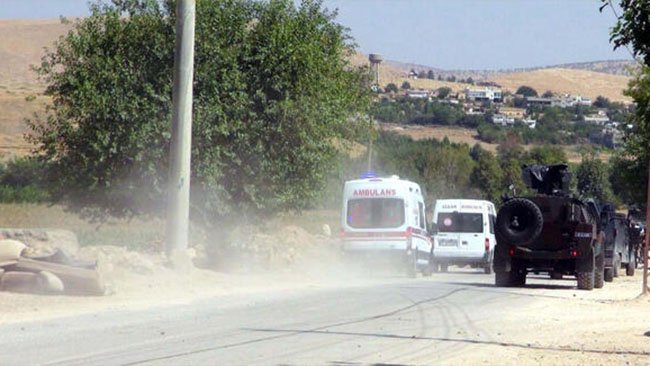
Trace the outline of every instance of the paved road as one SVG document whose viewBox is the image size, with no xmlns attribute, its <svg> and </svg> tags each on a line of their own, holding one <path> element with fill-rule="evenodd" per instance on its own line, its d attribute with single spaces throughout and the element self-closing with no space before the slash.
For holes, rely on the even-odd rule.
<svg viewBox="0 0 650 366">
<path fill-rule="evenodd" d="M 51 365 L 253 365 L 286 365 L 423 364 L 449 360 L 473 347 L 498 344 L 498 336 L 492 329 L 499 316 L 536 299 L 492 287 L 492 276 L 467 272 L 416 279 L 389 278 L 364 285 L 334 289 L 311 289 L 283 292 L 279 294 L 253 295 L 216 298 L 182 306 L 164 307 L 135 312 L 109 312 L 64 319 L 0 326 L 0 365 L 44 364 Z"/>
</svg>

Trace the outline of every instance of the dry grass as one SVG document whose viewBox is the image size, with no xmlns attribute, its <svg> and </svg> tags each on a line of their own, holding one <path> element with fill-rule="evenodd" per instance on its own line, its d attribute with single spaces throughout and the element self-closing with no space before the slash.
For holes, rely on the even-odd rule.
<svg viewBox="0 0 650 366">
<path fill-rule="evenodd" d="M 506 89 L 514 92 L 519 86 L 526 85 L 530 86 L 537 90 L 540 94 L 548 90 L 559 93 L 576 94 L 589 97 L 593 99 L 600 95 L 604 96 L 614 101 L 624 101 L 628 102 L 632 99 L 623 95 L 623 90 L 626 89 L 630 78 L 625 76 L 607 74 L 583 70 L 551 68 L 527 72 L 503 74 L 495 77 L 495 81 Z"/>
<path fill-rule="evenodd" d="M 31 65 L 39 64 L 42 56 L 44 47 L 50 47 L 61 36 L 65 34 L 71 29 L 71 25 L 62 24 L 57 18 L 47 20 L 0 20 L 0 84 L 9 86 L 14 90 L 24 87 L 39 85 L 36 75 L 31 70 Z"/>
<path fill-rule="evenodd" d="M 632 101 L 629 97 L 623 95 L 623 90 L 627 88 L 630 77 L 576 69 L 550 68 L 532 71 L 520 72 L 498 73 L 488 80 L 502 85 L 503 89 L 514 93 L 521 85 L 527 85 L 536 89 L 540 94 L 548 90 L 558 93 L 580 95 L 594 99 L 600 95 L 604 96 L 614 101 Z M 462 92 L 470 85 L 459 83 L 454 83 L 443 81 L 423 79 L 414 80 L 407 77 L 408 70 L 404 70 L 385 64 L 380 64 L 380 84 L 394 83 L 399 87 L 404 81 L 408 81 L 413 88 L 434 90 L 443 87 L 449 87 L 455 92 Z M 368 65 L 367 55 L 357 53 L 350 59 L 353 65 Z"/>
<path fill-rule="evenodd" d="M 105 223 L 92 223 L 85 220 L 77 214 L 66 211 L 62 206 L 53 206 L 42 204 L 0 204 L 0 222 L 3 228 L 53 228 L 69 230 L 75 233 L 78 237 L 81 245 L 116 245 L 147 250 L 161 250 L 164 231 L 164 223 L 157 219 L 144 219 L 124 220 L 112 219 Z"/>
<path fill-rule="evenodd" d="M 14 204 L 0 203 L 0 227 L 7 228 L 54 228 L 72 231 L 77 235 L 81 246 L 96 245 L 109 245 L 124 246 L 130 249 L 137 249 L 141 251 L 158 252 L 163 250 L 165 231 L 165 220 L 158 218 L 135 218 L 131 220 L 121 219 L 111 219 L 103 223 L 93 223 L 72 212 L 67 211 L 62 206 L 41 204 Z M 312 234 L 321 234 L 323 225 L 329 225 L 334 236 L 338 233 L 340 226 L 340 212 L 336 210 L 311 210 L 298 213 L 285 213 L 266 221 L 261 225 L 255 225 L 259 229 L 263 228 L 272 233 L 290 225 L 300 227 Z M 205 239 L 205 232 L 199 228 L 191 225 L 190 243 L 201 242 Z"/>
<path fill-rule="evenodd" d="M 432 138 L 441 140 L 447 137 L 450 142 L 456 143 L 467 144 L 471 146 L 478 144 L 485 149 L 492 152 L 496 152 L 498 144 L 491 144 L 478 140 L 477 131 L 473 129 L 458 127 L 433 126 L 400 125 L 396 124 L 382 123 L 379 127 L 385 130 L 391 131 L 408 136 L 416 140 L 428 139 Z"/>
<path fill-rule="evenodd" d="M 432 138 L 441 140 L 447 137 L 450 142 L 464 144 L 471 146 L 478 144 L 483 148 L 494 153 L 496 152 L 498 145 L 484 142 L 478 139 L 477 131 L 473 129 L 458 127 L 432 126 L 425 126 L 403 125 L 383 123 L 380 126 L 383 130 L 392 131 L 412 138 L 416 140 L 427 139 Z M 570 163 L 581 163 L 581 155 L 580 151 L 583 145 L 565 145 L 563 148 Z M 608 161 L 611 157 L 611 153 L 605 152 L 599 152 L 599 158 L 604 161 Z M 526 150 L 530 150 L 539 145 L 532 144 L 523 146 Z"/>
</svg>

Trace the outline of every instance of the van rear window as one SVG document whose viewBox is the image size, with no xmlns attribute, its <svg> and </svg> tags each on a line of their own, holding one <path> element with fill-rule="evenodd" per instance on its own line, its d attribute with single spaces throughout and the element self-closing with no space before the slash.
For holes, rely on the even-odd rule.
<svg viewBox="0 0 650 366">
<path fill-rule="evenodd" d="M 347 222 L 350 227 L 357 228 L 394 228 L 402 226 L 405 220 L 404 200 L 396 198 L 366 198 L 362 199 L 352 199 L 348 201 L 347 208 Z"/>
<path fill-rule="evenodd" d="M 439 232 L 471 233 L 479 233 L 483 232 L 483 215 L 480 213 L 468 213 L 446 212 L 438 214 L 437 223 Z"/>
</svg>

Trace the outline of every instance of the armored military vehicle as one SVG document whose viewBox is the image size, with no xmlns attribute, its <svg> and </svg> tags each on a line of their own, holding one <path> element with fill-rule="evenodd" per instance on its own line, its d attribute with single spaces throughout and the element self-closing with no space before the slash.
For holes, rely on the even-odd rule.
<svg viewBox="0 0 650 366">
<path fill-rule="evenodd" d="M 604 283 L 604 235 L 600 226 L 598 213 L 585 202 L 569 193 L 570 173 L 566 164 L 548 166 L 540 165 L 525 166 L 522 170 L 524 181 L 536 194 L 523 197 L 506 197 L 496 219 L 496 244 L 493 265 L 496 286 L 524 286 L 528 273 L 547 273 L 556 278 L 565 275 L 576 276 L 578 288 L 588 290 L 602 287 Z"/>
<path fill-rule="evenodd" d="M 636 265 L 636 248 L 634 244 L 631 240 L 632 229 L 630 221 L 624 214 L 616 213 L 614 205 L 609 202 L 602 202 L 595 200 L 589 200 L 588 204 L 592 205 L 598 209 L 601 224 L 605 237 L 604 245 L 605 261 L 604 266 L 605 270 L 603 279 L 607 282 L 611 282 L 614 278 L 619 276 L 621 269 L 624 268 L 628 276 L 633 276 Z"/>
</svg>

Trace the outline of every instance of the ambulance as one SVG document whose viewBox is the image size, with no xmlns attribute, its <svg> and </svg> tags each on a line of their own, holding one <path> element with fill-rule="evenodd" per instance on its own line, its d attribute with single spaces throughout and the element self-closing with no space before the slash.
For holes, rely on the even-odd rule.
<svg viewBox="0 0 650 366">
<path fill-rule="evenodd" d="M 492 202 L 481 200 L 457 199 L 440 199 L 435 202 L 432 221 L 434 230 L 432 268 L 435 272 L 439 269 L 443 272 L 447 271 L 449 265 L 465 266 L 469 265 L 475 268 L 482 268 L 486 274 L 491 273 L 494 250 L 496 244 L 495 233 L 496 210 Z"/>
<path fill-rule="evenodd" d="M 371 175 L 357 180 L 347 181 L 344 186 L 342 211 L 341 234 L 343 251 L 349 257 L 357 260 L 359 256 L 372 263 L 381 262 L 395 264 L 408 275 L 412 277 L 421 272 L 426 275 L 430 274 L 429 262 L 432 248 L 432 243 L 427 231 L 427 221 L 425 215 L 425 205 L 421 188 L 418 184 L 395 176 L 384 178 Z"/>
</svg>

